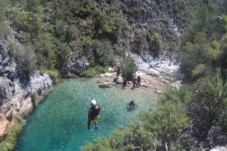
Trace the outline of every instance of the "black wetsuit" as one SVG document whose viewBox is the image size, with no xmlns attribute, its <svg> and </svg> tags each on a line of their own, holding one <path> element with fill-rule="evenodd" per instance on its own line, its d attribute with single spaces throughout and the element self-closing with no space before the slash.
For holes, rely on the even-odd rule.
<svg viewBox="0 0 227 151">
<path fill-rule="evenodd" d="M 90 129 L 90 125 L 91 121 L 95 119 L 95 116 L 96 118 L 99 114 L 101 109 L 99 105 L 95 105 L 97 106 L 93 106 L 89 109 L 88 114 L 88 122 L 87 129 Z M 98 127 L 96 121 L 93 122 L 95 122 L 96 130 Z"/>
<path fill-rule="evenodd" d="M 90 120 L 94 120 L 95 117 L 99 115 L 101 109 L 99 105 L 95 105 L 97 106 L 92 106 L 89 110 L 89 114 L 88 112 L 89 116 L 88 114 Z"/>
<path fill-rule="evenodd" d="M 139 75 L 137 78 L 137 83 L 139 87 L 141 82 L 141 77 Z"/>
</svg>

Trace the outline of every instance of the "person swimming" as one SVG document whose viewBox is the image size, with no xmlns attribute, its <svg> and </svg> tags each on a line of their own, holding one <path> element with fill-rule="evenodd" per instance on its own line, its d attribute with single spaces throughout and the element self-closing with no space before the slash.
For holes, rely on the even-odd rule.
<svg viewBox="0 0 227 151">
<path fill-rule="evenodd" d="M 138 106 L 136 105 L 134 100 L 130 101 L 127 105 L 127 110 L 133 110 Z"/>
</svg>

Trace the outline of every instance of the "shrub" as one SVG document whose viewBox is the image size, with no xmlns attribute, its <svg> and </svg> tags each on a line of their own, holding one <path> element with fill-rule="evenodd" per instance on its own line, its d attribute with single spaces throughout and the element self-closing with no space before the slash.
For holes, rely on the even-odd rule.
<svg viewBox="0 0 227 151">
<path fill-rule="evenodd" d="M 163 41 L 161 35 L 158 33 L 154 33 L 154 35 L 152 37 L 152 48 L 154 55 L 154 57 L 158 57 L 162 50 L 163 45 Z"/>
<path fill-rule="evenodd" d="M 35 69 L 36 65 L 36 56 L 34 50 L 34 48 L 30 45 L 25 46 L 17 44 L 13 41 L 9 41 L 8 48 L 10 54 L 14 56 L 17 63 L 18 63 L 18 67 L 23 71 L 30 73 Z"/>
<path fill-rule="evenodd" d="M 195 68 L 195 69 L 192 70 L 192 78 L 198 78 L 200 76 L 204 75 L 207 69 L 206 65 L 202 64 L 198 64 Z"/>
<path fill-rule="evenodd" d="M 91 47 L 93 51 L 94 55 L 94 60 L 96 63 L 97 64 L 104 66 L 113 65 L 114 61 L 114 54 L 111 43 L 108 41 L 104 41 L 94 40 Z"/>
<path fill-rule="evenodd" d="M 127 57 L 123 59 L 121 63 L 122 69 L 123 69 L 122 72 L 123 76 L 128 80 L 133 80 L 134 77 L 133 76 L 136 71 L 137 71 L 137 67 L 136 64 L 135 64 L 133 59 L 129 57 Z"/>
<path fill-rule="evenodd" d="M 165 150 L 165 144 L 166 146 L 167 144 L 169 149 L 173 149 L 174 146 L 178 138 L 185 129 L 190 125 L 190 121 L 186 114 L 185 114 L 183 106 L 181 104 L 170 102 L 172 101 L 167 101 L 167 102 L 160 104 L 157 108 L 153 113 L 149 112 L 142 115 L 142 119 L 144 126 L 145 129 L 150 132 L 154 134 L 154 138 L 158 140 L 160 143 L 160 147 L 164 149 L 161 150 Z"/>
<path fill-rule="evenodd" d="M 18 116 L 17 116 L 13 117 L 13 119 L 11 125 L 12 123 L 12 128 L 11 126 L 10 130 L 7 134 L 5 139 L 1 142 L 0 141 L 0 145 L 1 151 L 12 151 L 14 148 L 15 147 L 17 138 L 22 129 L 22 127 L 24 124 L 24 122 L 22 118 Z"/>
<path fill-rule="evenodd" d="M 79 74 L 82 76 L 85 77 L 91 77 L 95 76 L 100 73 L 104 73 L 108 70 L 104 67 L 100 66 L 97 66 L 93 68 L 90 68 L 86 70 Z"/>
<path fill-rule="evenodd" d="M 209 75 L 203 78 L 198 80 L 195 84 L 192 85 L 192 90 L 191 88 L 192 94 L 191 99 L 186 105 L 186 112 L 188 116 L 192 119 L 192 136 L 196 137 L 199 141 L 204 141 L 206 146 L 211 147 L 212 143 L 214 143 L 214 145 L 218 145 L 218 142 L 221 142 L 222 139 L 217 138 L 220 136 L 219 134 L 226 134 L 227 128 L 226 122 L 227 120 L 226 116 L 227 112 L 226 113 L 227 106 L 226 102 L 227 92 L 227 83 L 224 83 L 221 76 L 220 72 L 214 73 L 210 72 Z M 220 133 L 217 135 L 212 138 L 209 138 L 213 135 L 208 135 L 212 132 L 212 127 L 216 127 L 220 128 Z M 216 142 L 211 142 L 211 140 L 209 139 L 215 140 L 216 138 Z M 226 138 L 226 135 L 225 136 L 224 138 Z"/>
</svg>

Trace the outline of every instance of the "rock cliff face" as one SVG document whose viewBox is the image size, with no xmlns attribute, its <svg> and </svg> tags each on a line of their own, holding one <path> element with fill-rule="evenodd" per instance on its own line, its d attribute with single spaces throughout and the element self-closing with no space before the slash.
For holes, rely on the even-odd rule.
<svg viewBox="0 0 227 151">
<path fill-rule="evenodd" d="M 20 68 L 17 64 L 15 57 L 10 54 L 8 47 L 9 43 L 7 42 L 10 40 L 16 40 L 9 36 L 4 38 L 5 39 L 0 40 L 0 140 L 3 139 L 5 134 L 6 134 L 12 118 L 13 114 L 18 114 L 22 116 L 26 115 L 31 111 L 33 107 L 33 103 L 30 95 L 36 93 L 40 95 L 48 89 L 52 85 L 52 81 L 49 75 L 36 70 L 28 74 L 28 73 L 20 69 Z M 16 42 L 18 45 L 20 44 Z"/>
<path fill-rule="evenodd" d="M 87 68 L 89 67 L 89 63 L 87 58 L 84 56 L 82 56 L 75 52 L 76 53 L 71 54 L 71 55 L 67 61 L 63 66 L 61 70 L 62 73 L 67 74 L 71 73 L 73 74 L 77 74 L 81 72 Z"/>
</svg>

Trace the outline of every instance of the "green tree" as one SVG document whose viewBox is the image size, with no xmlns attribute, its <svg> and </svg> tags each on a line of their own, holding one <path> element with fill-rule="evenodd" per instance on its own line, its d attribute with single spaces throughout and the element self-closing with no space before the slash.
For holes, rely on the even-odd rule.
<svg viewBox="0 0 227 151">
<path fill-rule="evenodd" d="M 110 42 L 106 40 L 107 41 L 103 41 L 95 40 L 92 43 L 92 47 L 91 45 L 94 55 L 94 61 L 99 64 L 105 66 L 109 65 L 113 65 L 114 61 L 114 53 Z"/>
<path fill-rule="evenodd" d="M 227 111 L 226 113 L 227 105 L 226 101 L 227 95 L 227 84 L 223 82 L 223 81 L 219 71 L 218 73 L 210 73 L 207 77 L 200 79 L 194 84 L 193 85 L 191 90 L 192 92 L 191 100 L 186 104 L 186 111 L 187 115 L 191 118 L 192 122 L 192 132 L 194 133 L 191 135 L 195 137 L 200 141 L 206 142 L 209 147 L 212 147 L 212 145 L 217 145 L 219 144 L 217 143 L 227 136 L 223 135 L 226 134 L 227 127 L 226 123 L 227 119 L 226 117 Z M 219 130 L 218 134 L 217 131 L 212 131 L 215 127 L 219 129 Z"/>
<path fill-rule="evenodd" d="M 123 71 L 123 76 L 128 80 L 133 80 L 134 78 L 134 76 L 133 76 L 136 71 L 137 71 L 137 67 L 136 64 L 135 64 L 133 59 L 129 57 L 127 57 L 122 60 L 121 65 L 123 70 L 122 73 Z"/>
<path fill-rule="evenodd" d="M 43 35 L 38 39 L 36 41 L 34 45 L 35 46 L 35 50 L 37 57 L 37 64 L 39 68 L 44 69 L 54 69 L 57 61 L 56 53 L 54 51 L 54 47 L 51 36 L 48 34 Z"/>
</svg>

